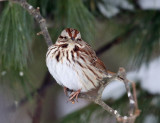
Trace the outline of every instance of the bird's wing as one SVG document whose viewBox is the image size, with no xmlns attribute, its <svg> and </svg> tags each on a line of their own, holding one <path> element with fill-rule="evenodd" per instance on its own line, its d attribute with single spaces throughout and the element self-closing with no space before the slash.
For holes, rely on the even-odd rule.
<svg viewBox="0 0 160 123">
<path fill-rule="evenodd" d="M 88 60 L 90 64 L 94 66 L 98 69 L 101 70 L 101 71 L 106 73 L 107 71 L 107 70 L 103 62 L 97 57 L 95 52 L 91 47 L 90 45 L 83 41 L 77 42 L 83 46 L 85 47 L 82 47 L 78 50 L 82 50 L 81 51 L 86 53 L 87 55 L 86 60 L 87 58 L 87 62 Z"/>
</svg>

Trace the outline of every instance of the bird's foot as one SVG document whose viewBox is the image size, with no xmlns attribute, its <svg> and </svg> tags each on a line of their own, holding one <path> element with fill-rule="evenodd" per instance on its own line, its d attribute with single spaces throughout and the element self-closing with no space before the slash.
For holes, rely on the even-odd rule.
<svg viewBox="0 0 160 123">
<path fill-rule="evenodd" d="M 69 97 L 69 101 L 71 101 L 74 105 L 75 101 L 74 101 L 75 99 L 78 103 L 78 95 L 80 94 L 81 90 L 80 88 L 78 91 L 74 92 L 71 93 Z"/>
<path fill-rule="evenodd" d="M 68 90 L 70 90 L 66 87 L 64 87 L 64 92 L 67 97 L 68 95 Z"/>
</svg>

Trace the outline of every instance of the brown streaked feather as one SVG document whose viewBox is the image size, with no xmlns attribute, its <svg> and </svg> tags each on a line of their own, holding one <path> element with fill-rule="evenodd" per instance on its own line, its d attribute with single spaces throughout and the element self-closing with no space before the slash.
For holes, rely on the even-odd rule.
<svg viewBox="0 0 160 123">
<path fill-rule="evenodd" d="M 83 45 L 81 46 L 86 46 L 82 48 L 83 47 L 79 48 L 80 51 L 85 53 L 85 54 L 88 56 L 84 58 L 87 59 L 89 61 L 90 61 L 91 64 L 102 71 L 103 72 L 107 72 L 107 70 L 103 62 L 97 57 L 95 52 L 91 47 L 90 45 L 83 41 L 78 42 L 76 43 Z"/>
<path fill-rule="evenodd" d="M 93 79 L 89 79 L 91 78 L 84 72 L 83 71 L 84 74 L 87 78 L 92 84 L 96 89 L 96 86 L 92 80 Z"/>
<path fill-rule="evenodd" d="M 53 50 L 52 51 L 48 51 L 47 55 L 46 63 L 47 61 L 47 66 L 52 74 L 55 78 L 59 84 L 67 87 L 73 90 L 82 89 L 83 92 L 87 92 L 92 90 L 98 88 L 100 84 L 100 81 L 105 77 L 107 77 L 106 74 L 108 75 L 111 73 L 107 72 L 107 71 L 105 66 L 101 60 L 97 57 L 95 52 L 91 47 L 91 46 L 82 40 L 81 37 L 80 32 L 75 29 L 68 28 L 64 30 L 58 38 L 56 42 L 49 50 Z M 61 71 L 59 68 L 62 68 L 62 73 Z M 65 78 L 65 83 L 64 80 L 63 75 L 66 79 Z M 77 84 L 74 83 L 77 82 Z"/>
<path fill-rule="evenodd" d="M 59 61 L 60 54 L 60 50 L 56 56 L 56 60 Z"/>
<path fill-rule="evenodd" d="M 59 47 L 66 48 L 68 47 L 68 44 L 60 44 Z"/>
<path fill-rule="evenodd" d="M 69 54 L 67 50 L 66 55 L 68 56 L 66 56 L 68 61 L 71 62 L 69 59 Z"/>
<path fill-rule="evenodd" d="M 102 62 L 98 57 L 96 62 L 95 60 L 95 65 L 96 67 L 106 71 L 106 68 L 103 62 Z"/>
</svg>

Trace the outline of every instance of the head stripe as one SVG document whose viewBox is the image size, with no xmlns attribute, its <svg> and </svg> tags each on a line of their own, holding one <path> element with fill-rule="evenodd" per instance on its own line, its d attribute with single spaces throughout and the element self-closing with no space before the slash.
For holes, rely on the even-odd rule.
<svg viewBox="0 0 160 123">
<path fill-rule="evenodd" d="M 78 30 L 74 30 L 75 32 L 74 31 L 74 36 L 73 37 L 75 38 L 79 32 Z"/>
<path fill-rule="evenodd" d="M 72 33 L 70 32 L 72 32 L 70 28 L 66 28 L 66 32 L 68 32 L 69 36 L 72 37 Z"/>
<path fill-rule="evenodd" d="M 65 29 L 67 33 L 68 33 L 70 37 L 76 38 L 76 37 L 79 32 L 78 30 L 70 28 L 67 28 Z"/>
</svg>

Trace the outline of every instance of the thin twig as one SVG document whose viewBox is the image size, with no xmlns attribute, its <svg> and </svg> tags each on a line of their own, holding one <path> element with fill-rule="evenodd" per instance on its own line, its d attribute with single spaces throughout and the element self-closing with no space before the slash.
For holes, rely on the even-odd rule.
<svg viewBox="0 0 160 123">
<path fill-rule="evenodd" d="M 132 83 L 133 92 L 133 96 L 135 101 L 135 105 L 136 109 L 138 109 L 138 105 L 136 93 L 136 84 L 134 83 Z"/>
<path fill-rule="evenodd" d="M 135 102 L 132 94 L 128 83 L 129 83 L 129 82 L 126 77 L 126 73 L 124 68 L 120 68 L 118 73 L 118 77 L 122 78 L 123 81 L 125 85 L 126 90 L 128 95 L 130 105 L 130 109 L 129 112 L 130 110 L 129 115 L 132 116 L 135 108 L 134 105 L 135 107 Z"/>
<path fill-rule="evenodd" d="M 138 117 L 139 116 L 141 111 L 138 106 L 138 103 L 136 93 L 136 84 L 134 83 L 132 83 L 133 93 L 134 98 L 135 102 L 135 106 L 136 110 L 135 108 L 135 113 Z"/>
<path fill-rule="evenodd" d="M 37 98 L 36 103 L 36 107 L 32 117 L 32 123 L 40 123 L 41 121 L 40 122 L 42 113 L 43 99 L 42 100 L 41 96 L 38 95 L 36 98 Z"/>
</svg>

